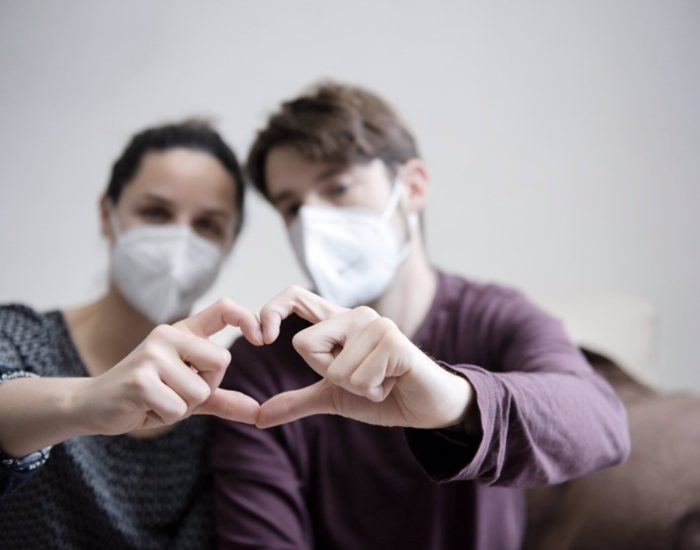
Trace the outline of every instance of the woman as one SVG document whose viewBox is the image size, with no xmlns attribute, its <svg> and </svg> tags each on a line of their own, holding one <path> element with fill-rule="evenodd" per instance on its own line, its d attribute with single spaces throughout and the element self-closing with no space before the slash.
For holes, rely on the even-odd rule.
<svg viewBox="0 0 700 550">
<path fill-rule="evenodd" d="M 136 135 L 114 165 L 109 185 L 100 203 L 102 233 L 110 241 L 110 283 L 106 294 L 93 303 L 73 309 L 40 313 L 19 304 L 0 308 L 0 548 L 194 548 L 211 546 L 213 533 L 209 472 L 205 455 L 210 429 L 208 413 L 253 423 L 259 404 L 244 395 L 217 389 L 231 356 L 206 338 L 227 324 L 239 325 L 248 339 L 261 344 L 257 317 L 225 299 L 193 317 L 165 326 L 186 316 L 195 300 L 214 282 L 221 264 L 235 240 L 242 223 L 244 191 L 242 175 L 234 153 L 214 130 L 200 121 L 150 128 Z"/>
</svg>

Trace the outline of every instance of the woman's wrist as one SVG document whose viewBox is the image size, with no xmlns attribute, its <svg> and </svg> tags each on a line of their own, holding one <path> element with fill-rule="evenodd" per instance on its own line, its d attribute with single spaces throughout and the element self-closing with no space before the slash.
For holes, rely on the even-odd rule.
<svg viewBox="0 0 700 550">
<path fill-rule="evenodd" d="M 59 405 L 60 412 L 59 413 L 63 421 L 63 425 L 70 433 L 69 437 L 74 437 L 86 435 L 95 435 L 100 433 L 100 430 L 96 423 L 96 415 L 91 404 L 94 402 L 93 389 L 93 379 L 89 377 L 75 378 L 64 379 L 66 386 L 63 400 Z"/>
</svg>

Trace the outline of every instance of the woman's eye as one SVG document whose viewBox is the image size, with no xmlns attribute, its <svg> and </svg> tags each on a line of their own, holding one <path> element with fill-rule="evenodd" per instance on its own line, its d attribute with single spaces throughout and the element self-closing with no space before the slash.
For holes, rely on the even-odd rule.
<svg viewBox="0 0 700 550">
<path fill-rule="evenodd" d="M 285 217 L 290 220 L 295 218 L 298 214 L 300 208 L 300 204 L 295 204 L 285 209 Z"/>
<path fill-rule="evenodd" d="M 196 227 L 198 231 L 205 234 L 213 236 L 218 237 L 222 236 L 224 232 L 222 225 L 212 220 L 204 219 L 196 222 Z"/>
<path fill-rule="evenodd" d="M 143 219 L 149 222 L 154 223 L 164 223 L 170 220 L 170 214 L 168 210 L 164 208 L 160 207 L 149 207 L 143 209 L 139 211 L 139 213 Z"/>
</svg>

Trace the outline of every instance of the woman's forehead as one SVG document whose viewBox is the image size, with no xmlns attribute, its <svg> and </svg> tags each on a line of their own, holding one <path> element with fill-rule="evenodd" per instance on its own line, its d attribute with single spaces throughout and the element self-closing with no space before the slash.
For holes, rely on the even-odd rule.
<svg viewBox="0 0 700 550">
<path fill-rule="evenodd" d="M 176 204 L 186 204 L 202 208 L 232 210 L 235 202 L 234 182 L 232 176 L 215 157 L 205 152 L 183 149 L 175 149 L 162 152 L 150 152 L 145 155 L 134 178 L 125 187 L 123 193 L 134 199 L 157 198 Z"/>
</svg>

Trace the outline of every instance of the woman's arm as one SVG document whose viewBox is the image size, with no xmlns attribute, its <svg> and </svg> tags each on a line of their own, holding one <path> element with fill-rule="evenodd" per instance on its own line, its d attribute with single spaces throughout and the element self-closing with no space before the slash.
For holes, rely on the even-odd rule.
<svg viewBox="0 0 700 550">
<path fill-rule="evenodd" d="M 262 342 L 256 316 L 229 300 L 221 300 L 200 313 L 173 325 L 159 325 L 126 358 L 102 375 L 92 378 L 31 378 L 10 380 L 0 386 L 0 447 L 6 455 L 21 456 L 79 435 L 98 434 L 113 435 L 172 424 L 192 414 L 215 414 L 232 420 L 255 423 L 258 405 L 254 400 L 239 393 L 217 388 L 230 361 L 229 351 L 208 341 L 208 337 L 228 325 L 239 326 L 250 341 L 257 344 Z"/>
<path fill-rule="evenodd" d="M 0 384 L 0 449 L 6 454 L 13 457 L 20 457 L 76 436 L 94 433 L 89 426 L 89 411 L 81 409 L 80 396 L 88 392 L 89 378 L 19 378 Z"/>
</svg>

